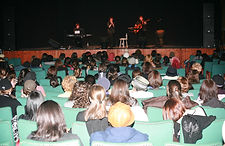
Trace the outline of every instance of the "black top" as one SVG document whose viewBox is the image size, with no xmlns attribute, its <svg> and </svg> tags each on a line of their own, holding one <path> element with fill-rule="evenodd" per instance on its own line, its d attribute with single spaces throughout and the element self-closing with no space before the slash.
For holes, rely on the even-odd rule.
<svg viewBox="0 0 225 146">
<path fill-rule="evenodd" d="M 86 123 L 87 131 L 88 129 L 89 136 L 93 133 L 99 131 L 103 131 L 109 126 L 108 124 L 108 120 L 105 116 L 105 118 L 101 119 L 88 120 Z M 82 112 L 79 112 L 76 118 L 77 121 L 84 121 L 85 123 L 84 116 L 85 111 L 80 111 Z"/>
<path fill-rule="evenodd" d="M 11 107 L 12 111 L 12 116 L 14 117 L 17 113 L 16 112 L 17 106 L 21 105 L 21 103 L 16 99 L 11 98 L 9 95 L 0 95 L 0 107 Z"/>
</svg>

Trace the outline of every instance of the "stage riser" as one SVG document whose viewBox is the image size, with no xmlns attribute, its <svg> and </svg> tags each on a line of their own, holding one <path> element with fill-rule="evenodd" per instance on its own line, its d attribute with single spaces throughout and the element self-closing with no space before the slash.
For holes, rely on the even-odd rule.
<svg viewBox="0 0 225 146">
<path fill-rule="evenodd" d="M 80 57 L 81 57 L 83 53 L 89 51 L 93 54 L 98 52 L 99 51 L 107 51 L 108 54 L 113 52 L 115 55 L 119 55 L 119 56 L 123 55 L 126 50 L 128 50 L 129 54 L 135 53 L 134 52 L 138 49 L 89 49 L 69 50 L 45 50 L 37 49 L 39 50 L 35 50 L 27 51 L 29 50 L 23 51 L 4 51 L 5 58 L 6 57 L 10 59 L 11 58 L 21 58 L 22 63 L 26 61 L 30 61 L 32 57 L 33 56 L 37 56 L 35 57 L 41 58 L 43 53 L 46 53 L 51 55 L 55 58 L 58 58 L 60 54 L 61 53 L 65 53 L 66 57 L 70 57 L 73 52 L 76 52 L 79 58 Z M 206 53 L 209 55 L 213 54 L 213 50 L 215 50 L 215 48 L 161 48 L 157 49 L 153 48 L 155 49 L 140 49 L 144 55 L 151 54 L 152 50 L 155 50 L 163 56 L 167 55 L 168 57 L 170 53 L 172 50 L 175 54 L 180 60 L 183 66 L 183 62 L 188 59 L 189 59 L 190 55 L 195 55 L 197 50 L 201 50 L 203 52 L 201 53 Z"/>
</svg>

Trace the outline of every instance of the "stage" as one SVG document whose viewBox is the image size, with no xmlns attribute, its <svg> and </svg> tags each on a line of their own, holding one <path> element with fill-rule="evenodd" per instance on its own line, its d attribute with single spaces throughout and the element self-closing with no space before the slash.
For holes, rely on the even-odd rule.
<svg viewBox="0 0 225 146">
<path fill-rule="evenodd" d="M 100 51 L 105 51 L 109 54 L 110 53 L 114 53 L 116 57 L 116 55 L 122 56 L 126 51 L 128 51 L 130 55 L 131 54 L 135 52 L 138 49 L 140 49 L 143 55 L 151 54 L 152 50 L 155 50 L 163 56 L 167 55 L 167 57 L 172 50 L 175 54 L 180 60 L 183 66 L 184 61 L 188 59 L 189 59 L 190 55 L 195 55 L 197 50 L 201 50 L 203 52 L 201 53 L 206 53 L 209 55 L 211 55 L 215 49 L 216 48 L 210 48 L 188 47 L 177 47 L 179 46 L 174 47 L 164 46 L 161 48 L 156 48 L 153 46 L 146 46 L 146 48 L 132 48 L 134 47 L 128 48 L 120 48 L 116 47 L 116 48 L 105 49 L 101 49 L 100 46 L 89 46 L 89 47 L 82 49 L 66 49 L 68 48 L 60 49 L 51 49 L 50 47 L 42 48 L 31 48 L 22 50 L 10 51 L 5 51 L 3 52 L 4 54 L 8 59 L 13 58 L 21 58 L 21 62 L 23 63 L 26 61 L 30 61 L 32 57 L 33 56 L 37 56 L 35 57 L 41 58 L 43 53 L 46 53 L 53 56 L 54 58 L 58 58 L 60 54 L 61 53 L 65 53 L 66 57 L 70 57 L 72 53 L 76 52 L 79 58 L 84 53 L 88 51 L 92 53 L 90 54 L 94 54 Z"/>
</svg>

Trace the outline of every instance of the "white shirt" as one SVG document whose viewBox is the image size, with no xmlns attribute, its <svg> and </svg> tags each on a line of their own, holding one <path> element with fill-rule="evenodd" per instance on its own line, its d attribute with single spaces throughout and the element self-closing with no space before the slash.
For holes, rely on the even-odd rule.
<svg viewBox="0 0 225 146">
<path fill-rule="evenodd" d="M 139 91 L 129 90 L 129 92 L 130 96 L 137 99 L 138 98 L 148 98 L 153 97 L 153 93 L 148 91 Z"/>
<path fill-rule="evenodd" d="M 74 104 L 74 101 L 68 101 L 64 103 L 64 107 L 67 107 L 72 108 Z"/>
</svg>

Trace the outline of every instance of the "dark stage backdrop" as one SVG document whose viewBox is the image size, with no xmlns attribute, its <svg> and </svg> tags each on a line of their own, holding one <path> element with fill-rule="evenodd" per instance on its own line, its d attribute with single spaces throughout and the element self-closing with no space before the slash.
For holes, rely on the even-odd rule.
<svg viewBox="0 0 225 146">
<path fill-rule="evenodd" d="M 112 0 L 110 1 L 106 0 L 102 1 L 92 0 L 48 0 L 40 0 L 36 1 L 24 0 L 19 0 L 12 3 L 15 7 L 16 44 L 17 48 L 45 47 L 49 46 L 48 41 L 51 38 L 62 44 L 65 44 L 65 35 L 71 33 L 75 23 L 79 23 L 84 28 L 86 32 L 94 35 L 90 38 L 93 44 L 99 43 L 100 39 L 105 36 L 106 22 L 110 16 L 114 17 L 117 31 L 117 37 L 125 36 L 125 33 L 128 33 L 128 27 L 134 26 L 135 23 L 140 15 L 143 15 L 145 19 L 150 18 L 151 20 L 148 25 L 149 34 L 148 37 L 148 44 L 155 44 L 155 30 L 159 25 L 164 28 L 165 30 L 165 44 L 169 45 L 192 46 L 202 46 L 202 0 L 174 0 L 170 1 L 164 0 L 144 0 L 140 1 L 122 0 Z M 162 20 L 158 25 L 157 21 L 160 17 Z"/>
</svg>

